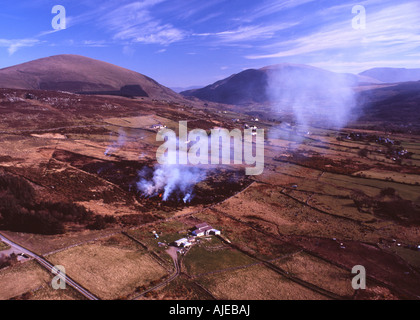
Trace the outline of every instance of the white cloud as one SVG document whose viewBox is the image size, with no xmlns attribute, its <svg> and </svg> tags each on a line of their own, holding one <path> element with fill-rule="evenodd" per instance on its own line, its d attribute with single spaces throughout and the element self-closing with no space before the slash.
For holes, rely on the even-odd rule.
<svg viewBox="0 0 420 320">
<path fill-rule="evenodd" d="M 41 43 L 41 41 L 37 39 L 16 39 L 12 40 L 6 39 L 0 39 L 0 47 L 7 47 L 7 48 L 9 55 L 13 55 L 19 48 L 26 47 L 32 47 Z"/>
</svg>

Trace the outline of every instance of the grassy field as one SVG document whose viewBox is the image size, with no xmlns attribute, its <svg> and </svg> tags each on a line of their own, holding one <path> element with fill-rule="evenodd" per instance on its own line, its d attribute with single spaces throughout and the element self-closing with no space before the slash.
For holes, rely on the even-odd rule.
<svg viewBox="0 0 420 320">
<path fill-rule="evenodd" d="M 165 286 L 155 291 L 151 291 L 141 298 L 140 300 L 207 300 L 212 299 L 212 296 L 210 295 L 192 280 L 188 279 L 185 275 L 181 275 Z"/>
<path fill-rule="evenodd" d="M 206 273 L 248 265 L 256 262 L 255 260 L 238 251 L 227 248 L 223 245 L 221 241 L 215 238 L 210 241 L 213 244 L 200 244 L 193 246 L 182 260 L 188 274 L 191 275 L 196 275 Z M 201 242 L 207 242 L 204 238 Z"/>
<path fill-rule="evenodd" d="M 28 300 L 86 300 L 86 298 L 82 295 L 72 288 L 68 286 L 64 289 L 55 290 L 49 285 L 43 285 L 40 289 L 33 292 L 28 296 Z"/>
<path fill-rule="evenodd" d="M 239 223 L 225 216 L 220 213 L 210 209 L 208 209 L 199 214 L 196 215 L 196 217 L 208 222 L 214 227 L 221 231 L 223 236 L 227 237 L 234 245 L 239 247 L 240 249 L 257 257 L 263 259 L 274 259 L 280 257 L 280 256 L 289 254 L 298 250 L 298 248 L 275 238 L 276 237 L 268 237 L 265 235 L 244 224 Z"/>
<path fill-rule="evenodd" d="M 109 234 L 113 232 L 113 230 L 106 230 L 104 233 L 104 230 L 85 230 L 81 232 L 68 233 L 64 235 L 52 236 L 47 235 L 27 234 L 23 233 L 7 232 L 3 231 L 5 235 L 9 236 L 14 241 L 34 252 L 41 255 L 44 255 L 51 252 L 87 241 L 90 241 L 96 238 Z"/>
<path fill-rule="evenodd" d="M 222 299 L 233 300 L 237 299 L 250 300 L 296 300 L 307 299 L 312 300 L 325 299 L 325 297 L 294 283 L 273 271 L 265 267 L 260 265 L 238 270 L 231 272 L 221 273 L 200 278 L 198 282 L 208 289 L 217 299 Z"/>
<path fill-rule="evenodd" d="M 16 265 L 2 270 L 0 270 L 0 300 L 6 300 L 23 295 L 24 294 L 38 289 L 43 286 L 48 286 L 53 277 L 54 276 L 50 275 L 34 261 L 30 261 L 25 263 Z"/>
<path fill-rule="evenodd" d="M 384 249 L 395 254 L 399 256 L 406 261 L 412 266 L 420 270 L 420 251 L 417 251 L 406 248 L 394 246 L 393 247 Z"/>
<path fill-rule="evenodd" d="M 149 129 L 153 125 L 160 124 L 165 125 L 169 127 L 171 126 L 175 126 L 174 122 L 166 118 L 161 117 L 156 115 L 149 115 L 145 116 L 132 117 L 116 118 L 110 118 L 103 120 L 107 123 L 118 126 L 132 128 L 136 128 Z"/>
<path fill-rule="evenodd" d="M 63 265 L 66 269 L 67 274 L 74 278 L 75 280 L 102 299 L 117 299 L 129 295 L 135 291 L 137 287 L 143 286 L 147 286 L 152 282 L 167 276 L 167 271 L 156 262 L 152 257 L 139 247 L 128 245 L 126 241 L 114 236 L 111 238 L 103 241 L 76 247 L 60 252 L 48 258 L 55 264 Z"/>
<path fill-rule="evenodd" d="M 366 217 L 358 212 L 354 220 L 345 220 L 345 224 L 340 217 L 346 214 L 341 211 L 339 212 L 330 210 L 334 215 L 323 213 L 297 202 L 293 199 L 282 194 L 282 188 L 265 185 L 254 185 L 236 197 L 232 198 L 215 208 L 220 211 L 238 218 L 242 221 L 257 227 L 261 231 L 280 236 L 281 235 L 301 234 L 331 238 L 339 236 L 343 238 L 369 239 L 364 226 L 359 224 L 358 216 L 360 220 L 368 220 L 372 218 L 371 216 Z M 236 240 L 240 243 L 250 244 L 242 237 Z M 303 197 L 299 194 L 304 202 L 308 199 L 308 196 Z M 270 239 L 265 239 L 266 244 L 273 241 Z M 331 204 L 335 204 L 334 199 L 329 199 Z"/>
<path fill-rule="evenodd" d="M 282 269 L 286 271 L 291 275 L 327 290 L 335 293 L 341 296 L 345 296 L 349 297 L 355 292 L 351 286 L 351 274 L 346 270 L 341 269 L 322 260 L 304 253 L 300 253 L 273 262 Z"/>
</svg>

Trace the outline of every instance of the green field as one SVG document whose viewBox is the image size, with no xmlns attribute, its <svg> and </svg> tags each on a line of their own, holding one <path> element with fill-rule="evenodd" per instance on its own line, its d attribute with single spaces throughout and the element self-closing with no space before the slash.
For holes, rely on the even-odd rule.
<svg viewBox="0 0 420 320">
<path fill-rule="evenodd" d="M 188 252 L 182 260 L 188 274 L 191 275 L 195 275 L 217 271 L 226 269 L 239 267 L 251 264 L 256 262 L 255 260 L 240 252 L 239 251 L 226 248 L 220 240 L 214 237 L 207 244 L 205 239 L 201 240 L 204 245 L 198 244 L 193 246 Z"/>
</svg>

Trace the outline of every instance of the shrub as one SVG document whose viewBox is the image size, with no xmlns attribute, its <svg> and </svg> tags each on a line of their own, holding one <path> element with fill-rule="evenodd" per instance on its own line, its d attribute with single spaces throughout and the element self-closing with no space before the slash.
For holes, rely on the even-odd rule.
<svg viewBox="0 0 420 320">
<path fill-rule="evenodd" d="M 385 188 L 380 191 L 380 196 L 384 197 L 387 196 L 395 196 L 396 194 L 396 190 L 394 188 L 388 187 L 389 188 Z"/>
<path fill-rule="evenodd" d="M 0 174 L 0 225 L 5 229 L 18 232 L 23 232 L 45 234 L 60 234 L 65 232 L 64 222 L 84 223 L 92 219 L 92 213 L 82 206 L 72 203 L 60 202 L 56 203 L 48 202 L 35 203 L 35 193 L 30 183 L 23 178 L 7 174 Z"/>
</svg>

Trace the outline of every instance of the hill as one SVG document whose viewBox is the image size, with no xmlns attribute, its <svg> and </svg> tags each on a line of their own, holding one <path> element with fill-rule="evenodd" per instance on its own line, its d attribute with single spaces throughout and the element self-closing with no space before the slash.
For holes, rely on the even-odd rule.
<svg viewBox="0 0 420 320">
<path fill-rule="evenodd" d="M 0 70 L 0 88 L 25 89 L 29 90 L 34 89 L 96 94 L 107 94 L 133 96 L 141 96 L 162 99 L 181 99 L 179 95 L 148 77 L 136 72 L 108 63 L 82 56 L 65 54 L 53 56 L 32 61 L 6 68 Z"/>
<path fill-rule="evenodd" d="M 310 66 L 286 63 L 282 64 L 267 66 L 260 69 L 249 69 L 233 75 L 203 88 L 185 91 L 180 93 L 185 96 L 193 96 L 199 99 L 221 103 L 234 104 L 262 103 L 267 102 L 272 98 L 268 89 L 272 85 L 273 79 L 276 83 L 281 84 L 286 82 L 290 83 L 290 79 L 316 79 L 317 82 L 336 83 L 341 83 L 344 81 L 352 86 L 380 82 L 365 76 L 361 76 L 350 74 L 341 74 Z M 297 80 L 295 85 L 299 86 Z"/>
<path fill-rule="evenodd" d="M 358 75 L 370 77 L 386 83 L 408 82 L 409 81 L 420 81 L 420 69 L 393 68 L 372 68 L 361 73 Z"/>
<path fill-rule="evenodd" d="M 359 98 L 360 106 L 363 111 L 363 115 L 361 120 L 377 122 L 378 121 L 383 121 L 397 126 L 406 128 L 408 132 L 413 129 L 417 132 L 420 132 L 420 81 L 415 82 L 407 82 L 394 85 L 375 88 L 371 90 L 367 90 L 361 93 Z"/>
</svg>

